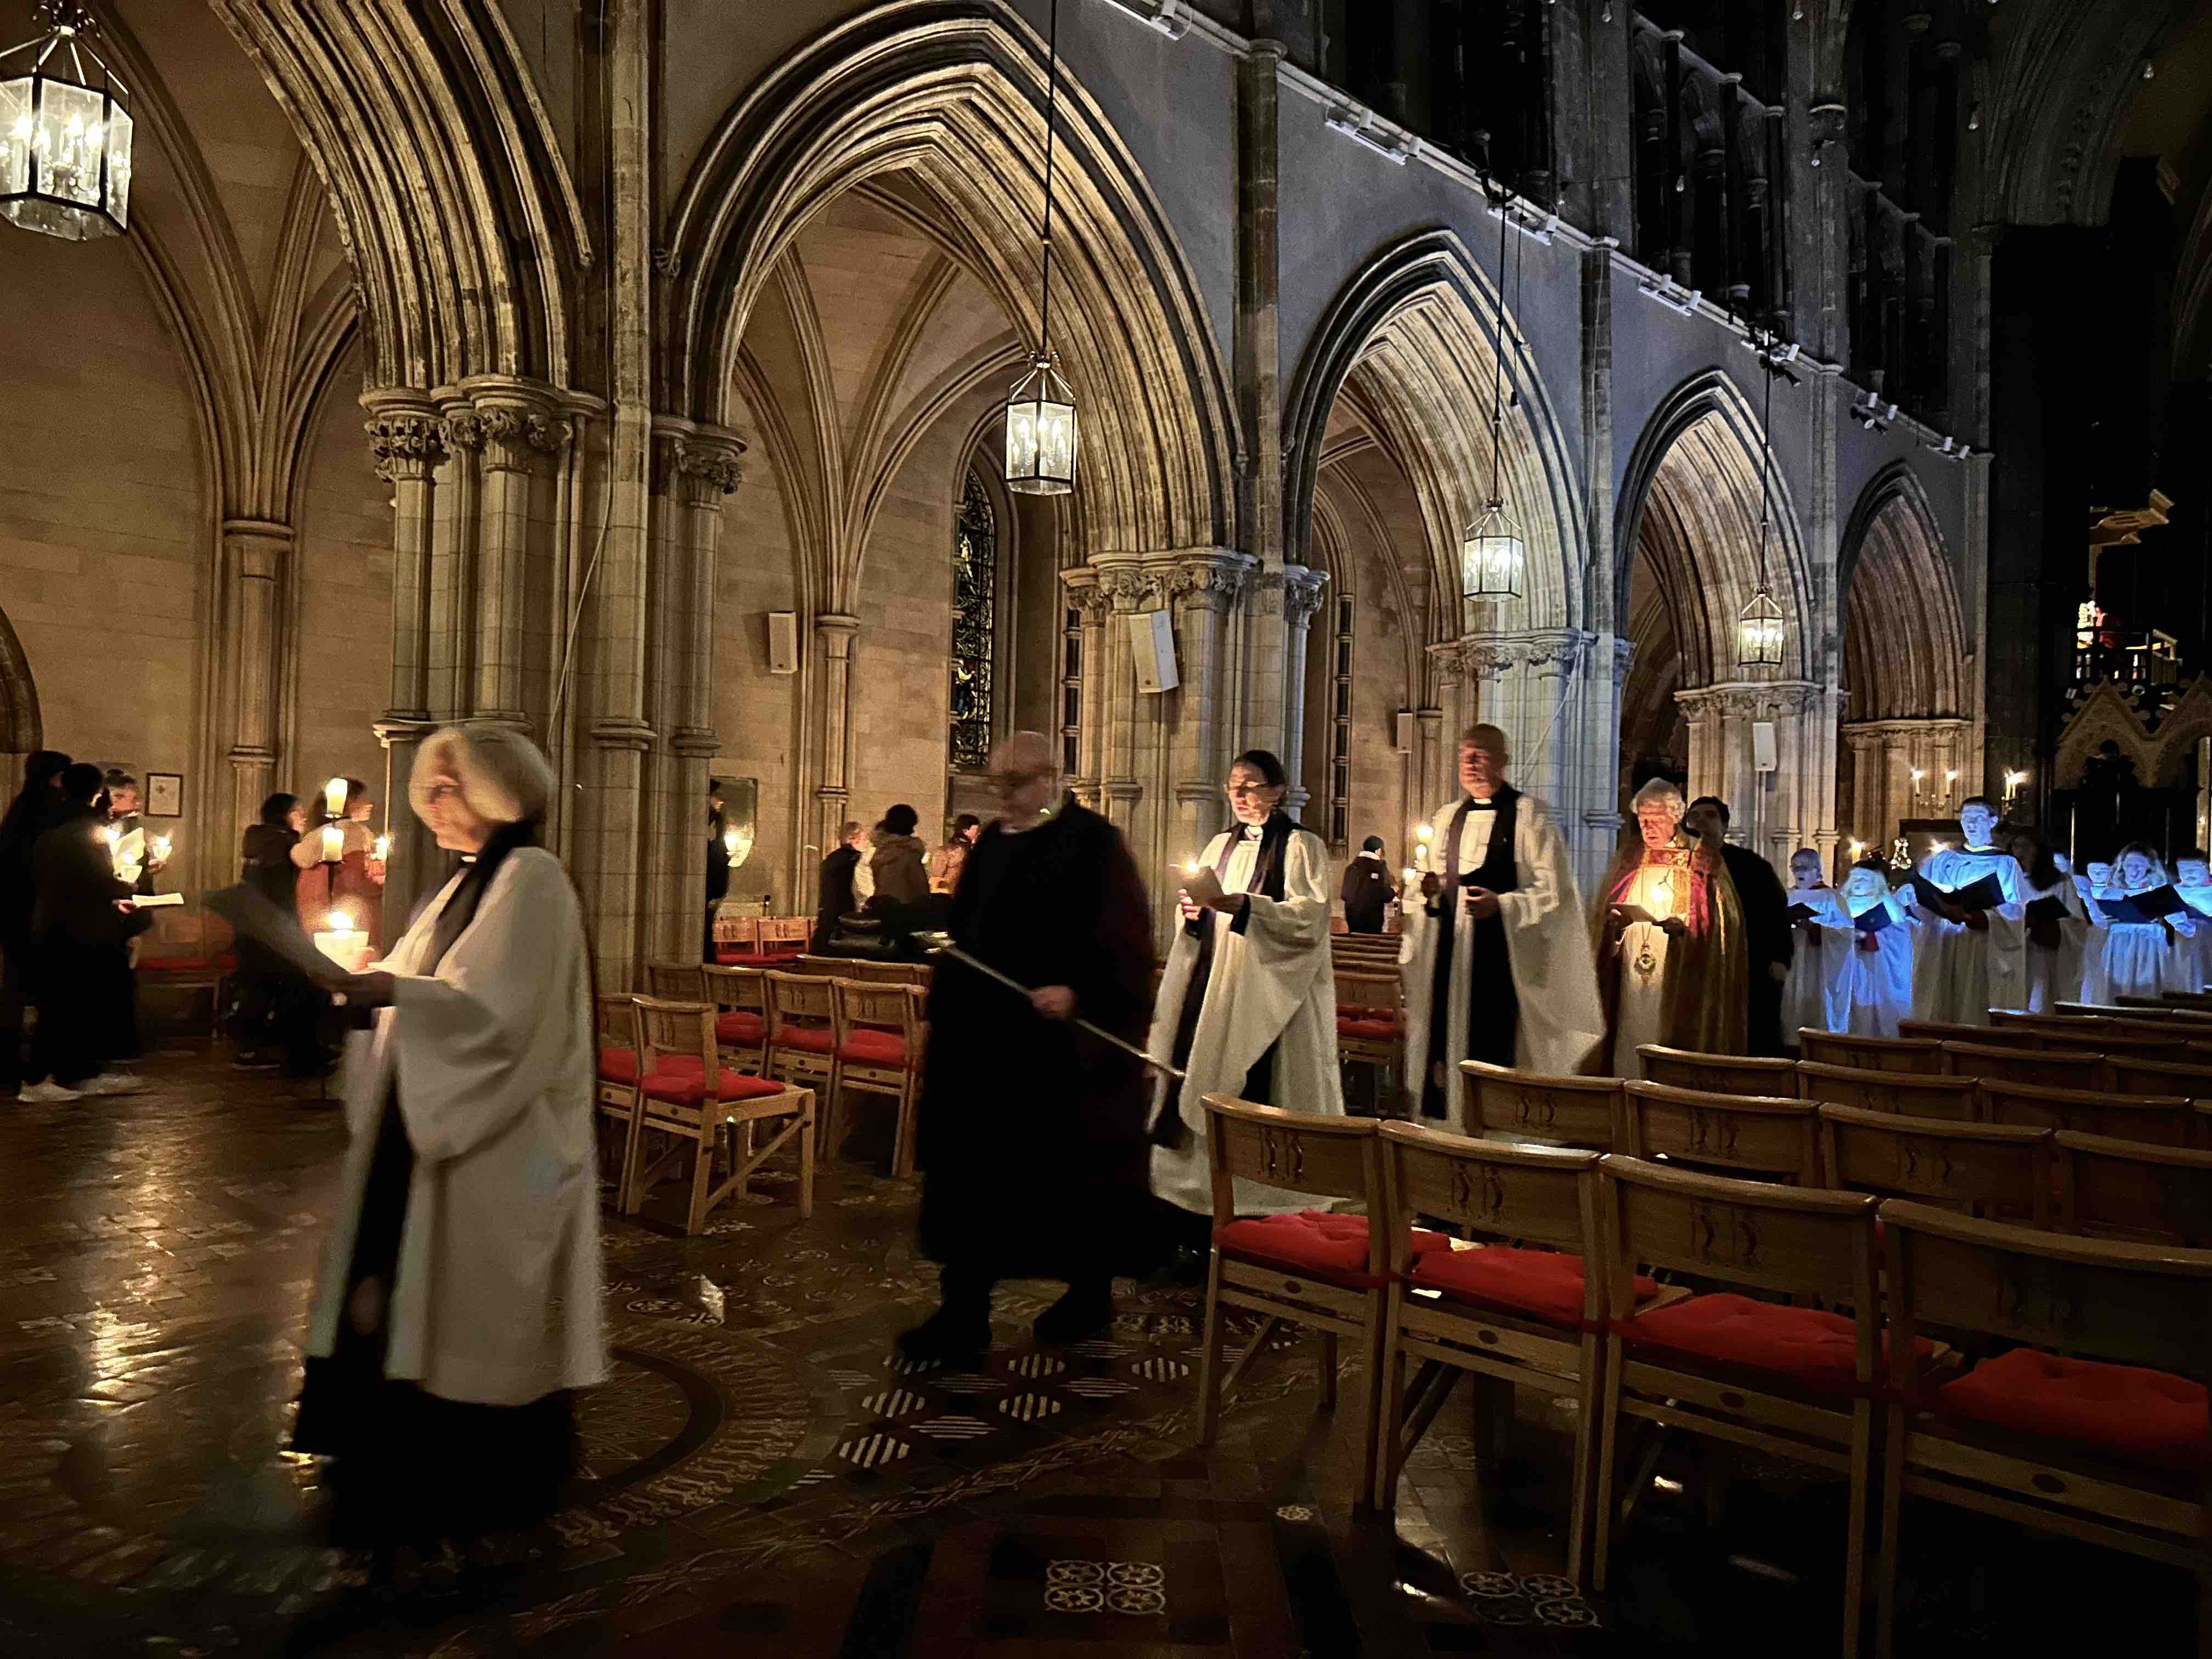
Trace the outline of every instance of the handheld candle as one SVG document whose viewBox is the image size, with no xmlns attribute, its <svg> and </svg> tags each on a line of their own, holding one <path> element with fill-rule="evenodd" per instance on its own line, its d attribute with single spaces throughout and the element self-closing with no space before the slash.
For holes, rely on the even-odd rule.
<svg viewBox="0 0 2212 1659">
<path fill-rule="evenodd" d="M 334 776 L 327 781 L 324 793 L 324 803 L 327 816 L 335 818 L 343 816 L 346 806 L 348 793 L 347 780 L 342 776 Z"/>
</svg>

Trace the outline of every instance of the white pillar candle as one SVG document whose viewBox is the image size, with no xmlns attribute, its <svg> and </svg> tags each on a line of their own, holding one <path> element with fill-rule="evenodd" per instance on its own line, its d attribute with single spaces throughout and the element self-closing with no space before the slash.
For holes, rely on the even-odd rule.
<svg viewBox="0 0 2212 1659">
<path fill-rule="evenodd" d="M 337 823 L 324 826 L 321 835 L 321 861 L 334 863 L 342 861 L 344 851 L 344 836 L 342 828 Z"/>
<path fill-rule="evenodd" d="M 327 916 L 325 927 L 313 935 L 316 947 L 335 963 L 350 972 L 358 972 L 370 945 L 367 932 L 355 928 L 350 915 L 343 910 L 334 910 Z"/>
<path fill-rule="evenodd" d="M 347 780 L 342 776 L 333 776 L 326 784 L 325 792 L 325 805 L 327 815 L 332 817 L 342 817 L 345 810 L 348 793 Z"/>
</svg>

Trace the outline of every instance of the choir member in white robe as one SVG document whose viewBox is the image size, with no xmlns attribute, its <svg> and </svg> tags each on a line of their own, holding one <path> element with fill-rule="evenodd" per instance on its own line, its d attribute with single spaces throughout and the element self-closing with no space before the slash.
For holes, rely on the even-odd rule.
<svg viewBox="0 0 2212 1659">
<path fill-rule="evenodd" d="M 2051 1012 L 2059 1002 L 2078 1000 L 2084 978 L 2084 950 L 2091 932 L 2087 907 L 2069 872 L 2063 869 L 2057 854 L 2034 831 L 2021 830 L 2012 837 L 2011 847 L 2022 869 L 2026 902 L 2025 1006 L 2028 1012 Z"/>
<path fill-rule="evenodd" d="M 2110 988 L 2104 971 L 2106 917 L 2095 901 L 2097 893 L 2112 886 L 2112 866 L 2107 861 L 2090 861 L 2073 878 L 2090 927 L 2082 951 L 2082 980 L 2077 1000 L 2087 1005 L 2104 1006 L 2110 1003 Z"/>
<path fill-rule="evenodd" d="M 1985 798 L 1975 796 L 1962 803 L 1959 816 L 1966 846 L 1938 850 L 1922 863 L 1919 874 L 1943 893 L 1958 892 L 1993 878 L 2001 902 L 1979 910 L 1951 904 L 1919 906 L 1922 926 L 1916 951 L 1914 1004 L 1916 1018 L 1942 1023 L 1987 1025 L 1990 1009 L 2023 1009 L 2026 1000 L 2025 886 L 2017 860 L 1992 843 L 1997 816 Z"/>
<path fill-rule="evenodd" d="M 1457 1066 L 1468 1058 L 1547 1074 L 1575 1074 L 1601 1041 L 1605 1025 L 1583 911 L 1564 843 L 1540 803 L 1512 789 L 1504 778 L 1510 758 L 1505 734 L 1495 726 L 1476 725 L 1460 738 L 1458 770 L 1463 797 L 1435 814 L 1419 902 L 1408 906 L 1401 957 L 1407 1015 L 1407 1085 L 1421 1115 L 1471 1134 Z"/>
<path fill-rule="evenodd" d="M 1783 992 L 1780 1039 L 1787 1048 L 1796 1049 L 1801 1029 L 1840 1033 L 1848 1026 L 1855 933 L 1836 891 L 1824 882 L 1821 857 L 1814 848 L 1800 848 L 1790 859 L 1792 885 L 1785 896 L 1796 945 Z"/>
<path fill-rule="evenodd" d="M 1212 1215 L 1205 1094 L 1226 1094 L 1293 1111 L 1343 1115 L 1329 941 L 1333 880 L 1326 844 L 1280 811 L 1288 778 L 1273 754 L 1254 750 L 1232 763 L 1225 792 L 1237 823 L 1185 867 L 1180 905 L 1183 920 L 1164 971 L 1146 1052 L 1186 1071 L 1182 1082 L 1158 1074 L 1151 1179 L 1155 1196 L 1194 1217 Z M 1316 1208 L 1314 1198 L 1239 1177 L 1235 1187 L 1239 1216 Z"/>
<path fill-rule="evenodd" d="M 2130 921 L 2104 907 L 2158 892 L 2171 886 L 2162 864 L 2154 852 L 2143 843 L 2134 843 L 2124 848 L 2112 866 L 2112 884 L 2097 890 L 2094 901 L 2105 914 L 2103 975 L 2109 995 L 2158 998 L 2166 992 L 2192 989 L 2197 927 L 2191 909 L 2151 920 Z"/>
<path fill-rule="evenodd" d="M 2190 905 L 2196 918 L 2212 917 L 2212 862 L 2201 849 L 2191 849 L 2176 860 L 2175 885 L 2178 895 Z M 2199 989 L 2212 982 L 2212 927 L 2200 920 L 2196 922 L 2195 942 L 2198 952 L 2195 969 L 2197 984 L 2191 988 Z"/>
<path fill-rule="evenodd" d="M 1917 926 L 1891 887 L 1887 869 L 1876 860 L 1859 863 L 1847 876 L 1839 894 L 1840 907 L 1850 919 L 1852 939 L 1847 957 L 1850 963 L 1846 1030 L 1852 1035 L 1895 1038 L 1900 1020 L 1911 1016 L 1914 957 Z"/>
</svg>

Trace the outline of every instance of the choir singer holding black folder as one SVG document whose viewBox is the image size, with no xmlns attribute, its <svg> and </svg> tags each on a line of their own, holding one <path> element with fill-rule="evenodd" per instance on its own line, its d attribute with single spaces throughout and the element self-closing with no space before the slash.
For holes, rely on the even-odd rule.
<svg viewBox="0 0 2212 1659">
<path fill-rule="evenodd" d="M 1992 844 L 1997 816 L 1986 798 L 1974 796 L 1963 802 L 1959 815 L 1966 844 L 1963 848 L 1941 848 L 1928 858 L 1911 878 L 1912 898 L 1923 924 L 1915 953 L 1913 1008 L 1916 1018 L 1937 1022 L 1987 1025 L 1990 1009 L 2014 1010 L 2023 1007 L 2026 995 L 2026 882 L 2016 859 Z"/>
<path fill-rule="evenodd" d="M 2104 922 L 2103 963 L 2108 995 L 2156 998 L 2166 991 L 2194 990 L 2196 914 L 2169 882 L 2163 865 L 2151 848 L 2137 843 L 2124 848 L 2112 865 L 2112 885 L 2096 890 L 2094 902 Z"/>
</svg>

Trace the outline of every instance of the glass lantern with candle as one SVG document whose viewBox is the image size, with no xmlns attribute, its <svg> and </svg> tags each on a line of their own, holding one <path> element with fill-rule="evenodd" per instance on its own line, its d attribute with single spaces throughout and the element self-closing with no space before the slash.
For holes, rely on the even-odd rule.
<svg viewBox="0 0 2212 1659">
<path fill-rule="evenodd" d="M 97 26 L 90 13 L 72 0 L 46 0 L 40 9 L 51 24 L 45 35 L 0 53 L 0 216 L 21 228 L 66 240 L 81 240 L 120 234 L 128 228 L 134 122 L 120 101 L 124 89 L 88 42 Z"/>
</svg>

